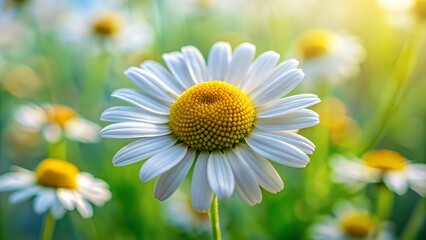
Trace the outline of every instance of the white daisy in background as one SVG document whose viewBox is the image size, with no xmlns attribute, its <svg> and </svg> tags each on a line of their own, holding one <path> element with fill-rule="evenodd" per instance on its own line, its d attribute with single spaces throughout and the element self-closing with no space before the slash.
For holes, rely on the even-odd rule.
<svg viewBox="0 0 426 240">
<path fill-rule="evenodd" d="M 168 200 L 164 202 L 164 215 L 166 219 L 170 224 L 175 226 L 182 230 L 182 231 L 194 234 L 206 233 L 210 231 L 210 226 L 209 217 L 207 213 L 203 212 L 198 212 L 193 209 L 191 205 L 191 200 L 184 194 L 182 192 L 176 191 Z"/>
<path fill-rule="evenodd" d="M 53 105 L 49 104 L 45 104 L 40 107 L 33 104 L 21 105 L 16 111 L 15 116 L 17 122 L 26 127 L 35 131 L 41 131 L 47 141 L 53 143 L 60 141 L 64 136 L 77 141 L 86 142 L 97 142 L 99 139 L 100 126 L 93 122 L 82 118 L 71 108 L 67 106 L 57 104 Z"/>
<path fill-rule="evenodd" d="M 360 45 L 355 37 L 347 35 L 335 33 L 325 29 L 313 29 L 302 33 L 298 38 L 295 53 L 301 61 L 300 66 L 306 74 L 307 84 L 314 85 L 319 81 L 329 81 L 335 83 L 345 80 L 355 75 L 359 72 L 360 64 L 365 57 L 365 49 Z"/>
<path fill-rule="evenodd" d="M 280 56 L 272 51 L 263 53 L 252 63 L 255 53 L 255 46 L 244 42 L 231 55 L 231 48 L 228 43 L 220 42 L 214 45 L 210 51 L 207 64 L 198 49 L 192 46 L 183 47 L 181 52 L 164 53 L 163 58 L 169 70 L 154 61 L 146 61 L 139 67 L 131 67 L 124 73 L 143 90 L 121 89 L 114 92 L 112 96 L 131 103 L 133 107 L 113 107 L 102 113 L 101 120 L 116 122 L 102 129 L 101 135 L 106 138 L 142 138 L 121 149 L 113 158 L 114 165 L 121 166 L 148 159 L 140 170 L 140 179 L 146 182 L 158 176 L 153 195 L 160 200 L 164 200 L 171 196 L 183 180 L 195 162 L 192 178 L 191 193 L 193 208 L 199 211 L 207 211 L 215 194 L 221 199 L 231 197 L 235 191 L 249 206 L 262 202 L 262 196 L 259 185 L 269 192 L 275 193 L 281 190 L 284 185 L 279 175 L 267 159 L 284 165 L 301 168 L 306 166 L 315 147 L 309 140 L 295 133 L 294 130 L 310 127 L 319 123 L 318 116 L 314 111 L 305 109 L 321 101 L 314 94 L 303 94 L 282 98 L 301 82 L 304 75 L 296 60 L 288 60 L 275 67 Z"/>
<path fill-rule="evenodd" d="M 311 238 L 318 240 L 339 240 L 362 239 L 374 239 L 377 235 L 376 239 L 387 240 L 395 239 L 395 235 L 391 232 L 390 225 L 386 224 L 381 224 L 372 213 L 364 209 L 358 209 L 348 204 L 339 204 L 334 210 L 336 216 L 325 216 L 317 220 L 311 228 L 310 230 Z M 379 231 L 379 233 L 375 232 Z"/>
<path fill-rule="evenodd" d="M 417 21 L 426 21 L 426 0 L 378 0 L 379 5 L 389 14 L 389 18 L 390 22 L 394 24 L 402 27 L 404 26 L 411 25 Z"/>
<path fill-rule="evenodd" d="M 356 184 L 364 185 L 366 183 L 382 182 L 392 191 L 400 195 L 405 194 L 409 187 L 423 197 L 426 196 L 426 164 L 415 163 L 411 163 L 398 153 L 390 150 L 377 150 L 367 153 L 362 159 L 348 159 L 342 156 L 339 156 L 332 158 L 331 165 L 336 181 L 351 185 Z"/>
<path fill-rule="evenodd" d="M 146 48 L 153 42 L 154 33 L 152 27 L 140 17 L 138 13 L 138 18 L 132 17 L 128 12 L 119 10 L 116 8 L 106 6 L 102 3 L 83 9 L 77 9 L 75 13 L 71 13 L 65 19 L 65 24 L 64 31 L 60 33 L 61 37 L 70 42 L 76 43 L 80 46 L 95 47 L 99 47 L 105 44 L 110 49 L 124 52 L 127 51 Z"/>
<path fill-rule="evenodd" d="M 29 171 L 18 167 L 14 167 L 14 171 L 0 176 L 0 192 L 12 191 L 9 197 L 9 204 L 15 204 L 20 203 L 34 196 L 33 209 L 38 214 L 43 214 L 49 210 L 56 219 L 62 218 L 66 211 L 71 211 L 77 209 L 83 218 L 90 218 L 93 214 L 91 203 L 97 206 L 101 206 L 111 198 L 111 194 L 108 185 L 103 180 L 95 178 L 90 174 L 85 172 L 79 172 L 78 168 L 72 164 L 64 160 L 46 159 L 39 164 L 34 172 Z"/>
</svg>

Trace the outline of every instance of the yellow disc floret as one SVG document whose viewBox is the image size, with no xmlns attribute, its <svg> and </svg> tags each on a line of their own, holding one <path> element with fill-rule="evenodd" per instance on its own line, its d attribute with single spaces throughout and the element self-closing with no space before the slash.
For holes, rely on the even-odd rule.
<svg viewBox="0 0 426 240">
<path fill-rule="evenodd" d="M 101 36 L 113 36 L 115 35 L 121 30 L 122 26 L 122 22 L 120 16 L 114 13 L 104 13 L 96 18 L 92 23 L 92 31 L 96 34 L 100 35 Z"/>
<path fill-rule="evenodd" d="M 48 122 L 59 125 L 64 126 L 67 121 L 75 118 L 78 116 L 76 112 L 71 108 L 63 105 L 50 105 L 46 107 L 45 106 L 44 110 L 46 114 Z"/>
<path fill-rule="evenodd" d="M 77 187 L 77 176 L 79 172 L 76 166 L 66 161 L 62 160 L 50 159 L 46 159 L 39 164 L 35 171 L 36 179 L 36 183 L 43 186 L 55 188 L 64 188 L 73 189 Z"/>
<path fill-rule="evenodd" d="M 212 81 L 199 84 L 192 87 L 185 91 L 173 104 L 170 111 L 170 127 L 179 140 L 183 141 L 190 147 L 194 149 L 211 151 L 221 149 L 230 148 L 239 142 L 251 131 L 255 117 L 255 112 L 254 107 L 249 97 L 238 88 L 228 83 L 217 81 Z"/>
<path fill-rule="evenodd" d="M 346 235 L 352 238 L 361 239 L 366 238 L 371 235 L 373 231 L 376 224 L 375 220 L 369 212 L 362 211 L 355 212 L 351 212 L 344 214 L 340 220 L 341 226 Z"/>
<path fill-rule="evenodd" d="M 367 153 L 363 158 L 363 159 L 367 166 L 374 168 L 380 169 L 385 171 L 390 170 L 398 171 L 402 170 L 406 167 L 407 163 L 406 159 L 398 153 L 393 151 L 387 150 L 378 150 Z"/>
<path fill-rule="evenodd" d="M 323 29 L 315 29 L 308 31 L 304 32 L 299 38 L 298 43 L 299 50 L 302 54 L 305 59 L 313 58 L 325 55 L 325 54 L 329 53 L 332 46 L 332 42 L 333 38 L 332 34 L 328 31 Z"/>
</svg>

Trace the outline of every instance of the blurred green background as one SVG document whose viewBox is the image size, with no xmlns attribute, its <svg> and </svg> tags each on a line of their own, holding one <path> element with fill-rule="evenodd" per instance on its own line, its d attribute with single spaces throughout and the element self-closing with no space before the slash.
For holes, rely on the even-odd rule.
<svg viewBox="0 0 426 240">
<path fill-rule="evenodd" d="M 124 87 L 136 87 L 122 74 L 129 66 L 136 66 L 148 59 L 162 62 L 160 54 L 177 50 L 186 45 L 195 45 L 206 57 L 212 44 L 218 41 L 229 41 L 233 47 L 247 41 L 257 45 L 257 54 L 270 50 L 281 53 L 281 60 L 294 57 L 292 52 L 299 34 L 313 28 L 322 28 L 357 36 L 367 53 L 359 74 L 331 88 L 326 94 L 317 89 L 309 89 L 310 93 L 317 93 L 323 101 L 315 110 L 320 113 L 320 117 L 337 118 L 339 113 L 326 99 L 334 97 L 346 105 L 346 111 L 351 120 L 351 127 L 337 130 L 323 124 L 300 132 L 318 146 L 306 170 L 275 166 L 285 182 L 285 189 L 276 195 L 263 191 L 264 202 L 251 208 L 236 196 L 220 202 L 220 214 L 223 237 L 227 239 L 310 239 L 309 228 L 321 215 L 330 215 L 335 203 L 344 199 L 365 205 L 374 211 L 376 198 L 375 185 L 354 193 L 332 182 L 328 160 L 333 153 L 360 154 L 359 149 L 369 141 L 379 127 L 376 123 L 385 124 L 385 131 L 373 148 L 393 149 L 414 162 L 426 163 L 426 96 L 426 46 L 424 38 L 416 51 L 414 69 L 395 108 L 384 122 L 378 121 L 375 116 L 386 110 L 396 86 L 394 76 L 398 58 L 406 42 L 420 29 L 426 28 L 421 23 L 404 25 L 393 22 L 395 17 L 373 0 L 246 0 L 180 0 L 106 1 L 116 10 L 125 13 L 134 21 L 141 21 L 150 26 L 146 43 L 131 49 L 119 49 L 101 39 L 74 42 L 69 40 L 74 33 L 68 26 L 71 19 L 65 18 L 73 12 L 81 15 L 99 1 L 90 1 L 2 0 L 0 12 L 0 62 L 0 175 L 8 172 L 11 164 L 33 170 L 41 160 L 47 157 L 48 144 L 39 135 L 27 134 L 15 128 L 14 110 L 21 104 L 59 103 L 72 107 L 83 117 L 105 126 L 99 119 L 101 112 L 110 106 L 123 105 L 121 101 L 110 98 L 112 90 Z M 102 208 L 95 207 L 93 219 L 84 220 L 74 210 L 57 222 L 54 239 L 209 239 L 208 226 L 183 227 L 175 223 L 169 207 L 171 199 L 162 204 L 153 197 L 154 180 L 144 184 L 137 178 L 141 163 L 114 168 L 111 161 L 114 154 L 130 140 L 103 140 L 93 144 L 78 143 L 67 139 L 67 158 L 81 169 L 108 182 L 113 198 Z M 9 205 L 7 201 L 8 193 L 0 193 L 0 239 L 37 239 L 44 217 L 35 214 L 30 201 L 17 205 Z M 410 190 L 406 195 L 396 197 L 390 219 L 395 225 L 395 235 L 400 234 L 420 197 Z M 190 175 L 179 189 L 183 196 L 189 196 Z M 423 220 L 418 239 L 426 239 L 426 226 Z M 206 221 L 205 216 L 194 214 L 201 221 Z M 299 87 L 294 93 L 306 91 Z"/>
</svg>

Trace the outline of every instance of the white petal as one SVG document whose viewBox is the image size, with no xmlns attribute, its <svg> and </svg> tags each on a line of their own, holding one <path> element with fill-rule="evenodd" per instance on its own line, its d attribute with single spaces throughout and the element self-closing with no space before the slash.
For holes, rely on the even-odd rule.
<svg viewBox="0 0 426 240">
<path fill-rule="evenodd" d="M 204 59 L 202 55 L 199 50 L 195 47 L 191 46 L 187 46 L 182 48 L 182 53 L 184 54 L 186 61 L 186 63 L 189 69 L 190 70 L 197 81 L 199 83 L 208 81 L 209 79 L 207 67 Z"/>
<path fill-rule="evenodd" d="M 262 201 L 262 196 L 261 192 L 254 175 L 248 164 L 243 160 L 243 156 L 233 150 L 231 150 L 225 153 L 228 155 L 226 155 L 229 159 L 229 163 L 232 169 L 234 175 L 235 181 L 235 189 L 238 195 L 247 203 L 252 206 L 257 204 Z"/>
<path fill-rule="evenodd" d="M 135 84 L 141 88 L 144 93 L 152 97 L 165 104 L 172 104 L 179 95 L 166 85 L 154 75 L 150 73 L 150 71 L 134 67 L 132 67 L 125 71 L 125 75 L 129 77 Z"/>
<path fill-rule="evenodd" d="M 276 132 L 261 130 L 257 128 L 256 128 L 252 130 L 254 131 L 252 132 L 261 132 L 263 135 L 271 137 L 278 140 L 289 144 L 301 150 L 305 153 L 308 154 L 312 154 L 315 149 L 315 146 L 311 141 L 304 137 L 298 134 L 286 131 L 278 131 L 280 132 L 274 131 Z"/>
<path fill-rule="evenodd" d="M 303 80 L 304 74 L 300 69 L 294 69 L 284 73 L 267 84 L 263 85 L 256 90 L 248 94 L 256 106 L 261 106 L 269 103 L 272 101 L 279 99 L 287 94 L 292 90 Z"/>
<path fill-rule="evenodd" d="M 93 209 L 89 202 L 88 202 L 81 197 L 80 195 L 76 193 L 75 195 L 75 199 L 76 207 L 78 211 L 83 218 L 88 218 L 92 217 L 93 213 Z"/>
<path fill-rule="evenodd" d="M 257 108 L 257 113 L 256 118 L 265 118 L 276 117 L 281 116 L 286 114 L 304 109 L 314 105 L 320 102 L 320 99 L 316 95 L 312 94 L 299 94 L 301 95 L 296 95 L 288 97 L 283 98 L 263 106 Z"/>
<path fill-rule="evenodd" d="M 277 131 L 283 131 L 294 130 L 311 127 L 317 125 L 319 122 L 319 116 L 316 112 L 307 109 L 303 109 L 298 111 L 289 113 L 281 116 L 268 118 L 262 118 L 256 119 L 254 125 L 260 129 L 266 130 Z"/>
<path fill-rule="evenodd" d="M 61 203 L 65 209 L 70 210 L 68 211 L 74 210 L 75 206 L 74 204 L 76 200 L 75 199 L 75 194 L 71 190 L 62 188 L 58 188 L 60 189 L 57 189 L 56 194 L 58 199 Z"/>
<path fill-rule="evenodd" d="M 15 204 L 20 203 L 28 199 L 37 194 L 40 189 L 39 187 L 35 186 L 30 186 L 32 187 L 24 188 L 21 190 L 11 193 L 9 197 L 9 203 L 11 204 Z"/>
<path fill-rule="evenodd" d="M 190 149 L 187 152 L 184 158 L 174 167 L 159 176 L 156 182 L 154 189 L 154 193 L 155 197 L 161 201 L 165 200 L 171 196 L 176 190 L 179 186 L 189 171 L 194 161 L 196 152 Z"/>
<path fill-rule="evenodd" d="M 265 79 L 271 72 L 274 67 L 278 62 L 280 55 L 272 51 L 269 51 L 262 54 L 258 57 L 256 59 L 250 67 L 248 71 L 247 75 L 244 79 L 240 87 L 244 92 L 250 92 L 256 86 L 260 84 L 264 84 Z"/>
<path fill-rule="evenodd" d="M 174 145 L 178 140 L 169 135 L 166 136 L 155 137 L 149 138 L 144 138 L 131 143 L 127 145 L 118 151 L 113 158 L 113 162 L 114 166 L 122 166 L 126 165 L 146 159 L 155 155 L 169 148 Z"/>
<path fill-rule="evenodd" d="M 41 189 L 38 194 L 36 198 L 34 200 L 34 205 L 33 203 L 34 210 L 37 214 L 41 214 L 47 211 L 53 204 L 56 199 L 54 190 L 52 189 L 47 188 L 45 189 Z"/>
<path fill-rule="evenodd" d="M 213 192 L 217 195 L 219 199 L 225 198 L 229 198 L 233 194 L 235 185 L 234 178 L 231 167 L 229 163 L 227 158 L 219 151 L 211 152 L 208 160 L 207 169 L 207 174 L 209 185 Z"/>
<path fill-rule="evenodd" d="M 54 218 L 57 219 L 61 219 L 64 215 L 66 211 L 64 207 L 61 204 L 58 199 L 56 199 L 53 204 L 51 208 L 51 212 Z"/>
<path fill-rule="evenodd" d="M 63 136 L 63 132 L 62 127 L 56 124 L 47 124 L 49 125 L 44 125 L 42 128 L 42 133 L 44 138 L 50 143 L 57 143 Z"/>
<path fill-rule="evenodd" d="M 36 105 L 32 104 L 27 104 L 29 105 L 22 105 L 18 107 L 15 113 L 15 118 L 18 122 L 24 126 L 35 130 L 39 130 L 46 121 L 46 115 L 42 108 L 41 108 Z"/>
<path fill-rule="evenodd" d="M 101 116 L 101 121 L 118 122 L 136 122 L 157 123 L 169 123 L 169 117 L 164 115 L 159 115 L 138 107 L 125 107 L 119 106 L 117 107 L 112 107 L 104 111 Z"/>
<path fill-rule="evenodd" d="M 140 174 L 139 175 L 140 179 L 144 181 L 148 181 L 167 171 L 177 165 L 184 157 L 187 151 L 188 147 L 184 144 L 179 144 L 171 147 L 155 155 L 147 160 L 140 170 Z"/>
<path fill-rule="evenodd" d="M 182 53 L 178 52 L 171 52 L 173 53 L 169 53 L 163 54 L 163 59 L 170 71 L 174 76 L 181 86 L 185 89 L 187 89 L 196 84 L 197 82 L 193 75 L 191 73 L 186 64 L 185 58 Z"/>
<path fill-rule="evenodd" d="M 210 78 L 210 80 L 221 80 L 221 81 L 225 80 L 226 75 L 228 71 L 230 61 L 231 57 L 231 48 L 229 44 L 227 43 L 221 42 L 217 42 L 219 43 L 214 44 L 211 49 L 209 53 L 208 62 L 208 67 Z"/>
<path fill-rule="evenodd" d="M 136 90 L 132 89 L 120 89 L 115 91 L 110 95 L 112 96 L 125 101 L 134 105 L 142 108 L 148 111 L 161 115 L 169 115 L 169 112 L 170 106 L 154 99 Z"/>
<path fill-rule="evenodd" d="M 184 91 L 187 89 L 185 88 L 179 84 L 179 83 L 175 78 L 167 69 L 157 62 L 148 60 L 144 62 L 141 66 L 141 68 L 149 71 L 155 75 L 158 79 L 162 81 L 168 86 L 175 92 L 179 95 Z"/>
<path fill-rule="evenodd" d="M 238 153 L 244 160 L 249 166 L 255 176 L 257 181 L 259 185 L 269 192 L 276 193 L 280 191 L 284 188 L 284 184 L 281 178 L 275 169 L 269 161 L 262 156 L 258 154 L 243 144 L 241 144 L 235 149 Z"/>
<path fill-rule="evenodd" d="M 91 121 L 86 120 L 81 118 L 77 118 L 66 122 L 65 126 L 65 133 L 68 138 L 83 142 L 96 142 L 98 141 L 100 136 L 99 134 L 101 129 L 99 125 Z"/>
<path fill-rule="evenodd" d="M 24 173 L 18 172 L 13 172 L 5 174 L 1 176 L 0 177 L 0 191 L 11 191 L 19 189 L 26 188 L 34 184 L 34 177 L 32 173 L 28 171 L 28 173 L 22 172 Z"/>
<path fill-rule="evenodd" d="M 408 189 L 408 183 L 406 175 L 404 173 L 394 172 L 390 172 L 384 175 L 384 182 L 389 189 L 393 191 L 399 195 L 402 195 L 406 193 Z"/>
<path fill-rule="evenodd" d="M 299 149 L 291 145 L 266 135 L 259 132 L 253 132 L 245 139 L 247 143 L 254 151 L 263 156 L 271 160 L 284 165 L 301 168 L 305 167 L 309 161 L 309 157 Z"/>
<path fill-rule="evenodd" d="M 203 151 L 200 154 L 195 164 L 192 177 L 191 188 L 191 198 L 193 207 L 196 211 L 200 211 L 207 212 L 213 200 L 213 194 L 209 185 L 207 175 L 207 165 L 209 154 Z"/>
<path fill-rule="evenodd" d="M 225 81 L 239 87 L 246 75 L 252 61 L 254 57 L 255 51 L 256 49 L 254 45 L 249 43 L 243 43 L 238 46 L 233 53 L 232 57 L 225 80 Z"/>
<path fill-rule="evenodd" d="M 101 136 L 105 138 L 132 138 L 153 137 L 162 136 L 167 135 L 171 133 L 169 126 L 162 124 L 156 124 L 137 122 L 123 122 L 111 124 L 107 126 L 101 130 Z"/>
<path fill-rule="evenodd" d="M 407 176 L 410 180 L 417 181 L 422 181 L 426 182 L 426 164 L 416 163 L 412 164 L 409 164 L 407 167 Z"/>
</svg>

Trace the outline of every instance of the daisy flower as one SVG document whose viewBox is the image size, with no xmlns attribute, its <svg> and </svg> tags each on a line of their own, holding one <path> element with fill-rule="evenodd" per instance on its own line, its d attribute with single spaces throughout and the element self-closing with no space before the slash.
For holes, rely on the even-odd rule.
<svg viewBox="0 0 426 240">
<path fill-rule="evenodd" d="M 67 106 L 57 104 L 53 105 L 49 104 L 42 105 L 41 107 L 31 104 L 19 106 L 15 113 L 15 117 L 18 123 L 26 127 L 35 131 L 41 131 L 47 141 L 53 143 L 60 141 L 64 136 L 77 141 L 86 142 L 98 142 L 100 127 L 95 123 L 82 118 L 71 108 Z"/>
<path fill-rule="evenodd" d="M 114 50 L 123 51 L 128 51 L 136 49 L 141 49 L 150 45 L 153 40 L 153 31 L 150 25 L 141 19 L 132 18 L 128 12 L 117 10 L 114 8 L 99 4 L 94 4 L 94 5 L 84 9 L 80 9 L 74 13 L 70 13 L 65 22 L 66 33 L 61 33 L 61 37 L 67 38 L 65 40 L 79 44 L 79 46 L 101 46 L 106 42 L 106 46 Z"/>
<path fill-rule="evenodd" d="M 0 176 L 0 192 L 12 191 L 9 197 L 9 204 L 15 204 L 20 203 L 34 196 L 33 209 L 38 214 L 43 214 L 49 210 L 56 219 L 62 218 L 66 211 L 71 211 L 77 209 L 83 218 L 90 218 L 93 214 L 91 203 L 97 206 L 101 206 L 111 198 L 111 194 L 106 183 L 100 179 L 94 178 L 91 174 L 83 172 L 80 173 L 77 167 L 67 161 L 52 159 L 46 159 L 39 164 L 34 172 L 29 171 L 18 167 L 14 167 L 14 171 Z"/>
<path fill-rule="evenodd" d="M 358 184 L 362 186 L 366 183 L 382 182 L 392 191 L 400 195 L 405 194 L 409 187 L 423 197 L 426 196 L 426 164 L 415 163 L 411 163 L 398 153 L 390 150 L 376 150 L 366 154 L 362 160 L 358 159 L 349 160 L 342 156 L 338 156 L 332 159 L 331 166 L 333 169 L 336 181 L 349 184 Z"/>
<path fill-rule="evenodd" d="M 146 61 L 139 67 L 131 67 L 124 73 L 143 90 L 121 89 L 113 92 L 112 96 L 133 104 L 133 107 L 113 107 L 105 111 L 100 118 L 105 121 L 116 122 L 102 129 L 101 135 L 106 138 L 141 138 L 121 149 L 113 158 L 114 165 L 121 166 L 147 159 L 140 171 L 140 179 L 146 182 L 158 176 L 154 191 L 155 197 L 162 201 L 171 196 L 195 163 L 192 177 L 191 194 L 193 207 L 201 212 L 209 209 L 214 193 L 219 199 L 228 198 L 235 192 L 251 206 L 261 202 L 262 196 L 259 186 L 274 194 L 283 188 L 283 182 L 274 168 L 267 159 L 284 165 L 302 168 L 308 164 L 310 155 L 314 150 L 314 144 L 307 139 L 295 133 L 294 130 L 310 127 L 319 123 L 318 116 L 313 110 L 304 109 L 321 101 L 314 94 L 303 94 L 282 98 L 300 83 L 304 75 L 299 68 L 297 60 L 288 60 L 275 67 L 280 55 L 271 51 L 263 53 L 252 63 L 255 53 L 255 46 L 247 43 L 240 44 L 232 54 L 229 43 L 219 42 L 214 45 L 210 51 L 207 65 L 198 49 L 192 46 L 183 47 L 181 52 L 168 53 L 163 55 L 168 70 L 155 61 Z"/>
<path fill-rule="evenodd" d="M 313 29 L 305 32 L 300 35 L 297 41 L 296 55 L 301 59 L 301 68 L 303 69 L 310 84 L 314 84 L 314 82 L 324 80 L 330 81 L 335 83 L 346 79 L 357 74 L 359 70 L 359 64 L 364 59 L 365 51 L 356 38 L 352 36 L 335 33 L 325 29 Z"/>
<path fill-rule="evenodd" d="M 339 240 L 362 239 L 374 239 L 375 235 L 377 235 L 379 239 L 387 240 L 394 239 L 394 236 L 387 225 L 381 227 L 379 222 L 374 215 L 367 210 L 363 209 L 358 209 L 348 204 L 344 204 L 335 209 L 335 216 L 324 216 L 317 220 L 311 228 L 311 235 L 312 239 L 321 240 Z M 380 233 L 376 234 L 377 230 Z"/>
</svg>

